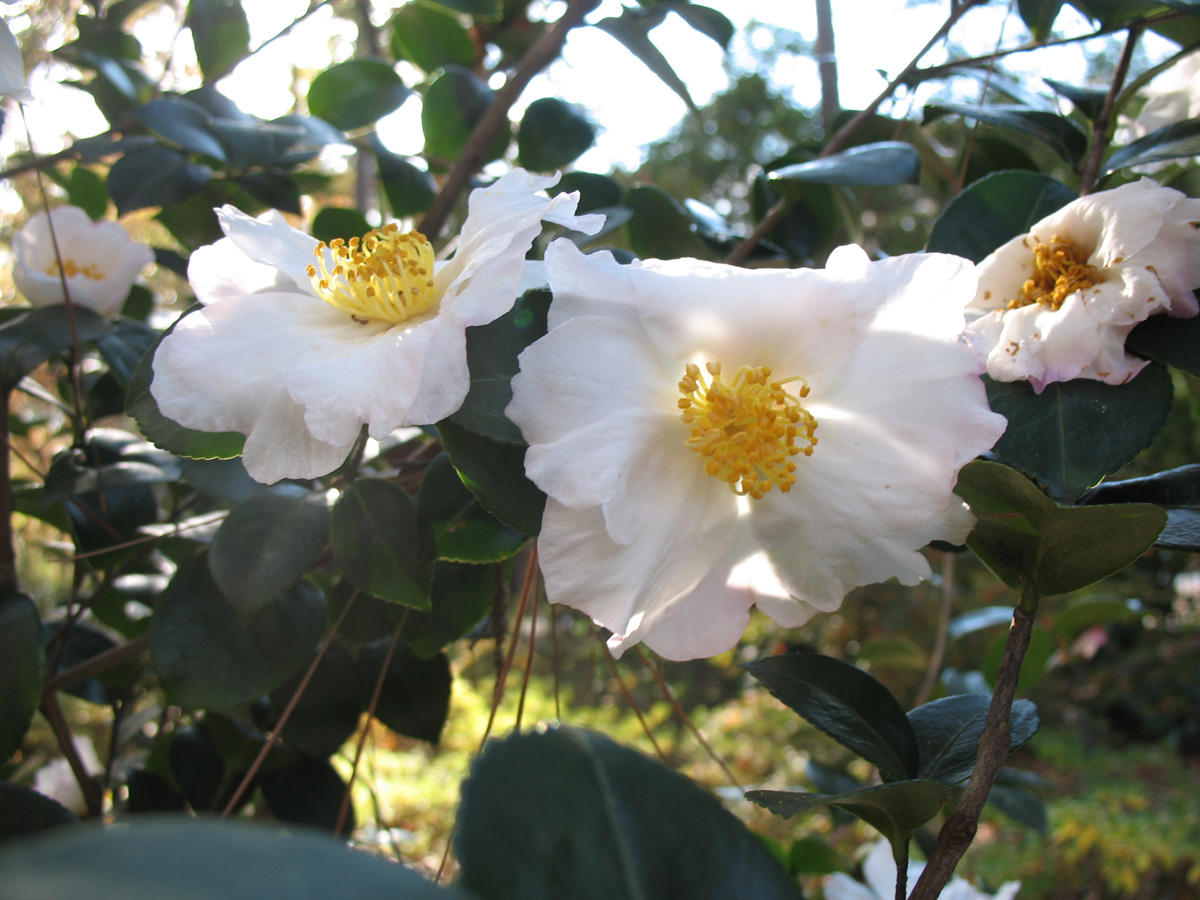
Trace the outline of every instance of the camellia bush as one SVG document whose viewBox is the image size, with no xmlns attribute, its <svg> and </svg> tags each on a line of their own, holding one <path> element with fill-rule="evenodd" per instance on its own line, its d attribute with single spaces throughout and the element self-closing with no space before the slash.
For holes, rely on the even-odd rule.
<svg viewBox="0 0 1200 900">
<path fill-rule="evenodd" d="M 0 92 L 5 96 L 12 302 L 0 309 L 0 422 L 6 430 L 0 493 L 0 896 L 14 900 L 93 898 L 800 898 L 799 872 L 831 871 L 778 857 L 707 789 L 607 735 L 563 724 L 486 737 L 464 780 L 452 839 L 453 877 L 437 878 L 346 845 L 358 826 L 350 790 L 372 721 L 417 742 L 437 743 L 451 709 L 456 653 L 477 639 L 496 639 L 498 704 L 520 638 L 534 639 L 542 602 L 578 609 L 606 640 L 604 653 L 690 661 L 724 654 L 740 644 L 756 606 L 776 646 L 862 585 L 930 579 L 929 552 L 975 555 L 991 572 L 1009 633 L 990 689 L 952 680 L 911 709 L 863 667 L 804 649 L 745 654 L 745 675 L 872 770 L 870 779 L 817 779 L 818 791 L 749 789 L 746 798 L 781 818 L 828 807 L 878 831 L 859 880 L 832 875 L 825 897 L 988 897 L 955 872 L 989 799 L 1032 798 L 1005 759 L 1038 731 L 1037 708 L 1016 694 L 1027 649 L 1039 645 L 1038 613 L 1130 566 L 1151 548 L 1200 552 L 1200 465 L 1112 478 L 1159 438 L 1171 413 L 1193 416 L 1200 365 L 1200 90 L 1194 78 L 1200 5 L 1184 0 L 1021 0 L 996 51 L 969 57 L 956 40 L 990 4 L 951 0 L 929 42 L 864 110 L 839 108 L 828 0 L 816 2 L 824 102 L 805 132 L 753 143 L 694 198 L 627 174 L 576 169 L 604 124 L 570 98 L 528 94 L 576 31 L 603 30 L 612 40 L 607 65 L 663 82 L 701 116 L 654 29 L 670 17 L 725 49 L 736 31 L 717 3 L 503 0 L 311 3 L 353 31 L 349 56 L 297 82 L 294 112 L 267 122 L 248 113 L 222 80 L 254 54 L 244 0 L 10 3 L 0 22 Z M 88 94 L 110 127 L 46 154 L 23 112 L 50 80 Z M 1053 46 L 1109 46 L 1084 83 L 1013 76 Z M 418 97 L 424 150 L 402 156 L 376 133 L 376 122 Z M 149 14 L 195 52 L 182 77 L 136 35 Z M 64 693 L 107 710 L 106 745 L 95 747 L 64 712 Z M 31 722 L 45 722 L 64 759 L 52 792 L 49 761 L 27 752 Z M 50 558 L 63 574 L 50 598 L 21 585 Z M 1092 625 L 1126 616 L 1124 602 L 1090 606 Z M 757 127 L 751 118 L 716 122 L 712 139 Z M 935 836 L 918 863 L 909 848 L 921 830 Z M 354 763 L 349 779 L 330 759 L 349 745 Z M 994 896 L 1017 894 L 1016 873 Z"/>
</svg>

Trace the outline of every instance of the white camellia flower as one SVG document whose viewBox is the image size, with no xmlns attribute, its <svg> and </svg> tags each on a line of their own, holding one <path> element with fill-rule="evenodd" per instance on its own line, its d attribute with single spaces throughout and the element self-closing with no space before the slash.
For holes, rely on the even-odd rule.
<svg viewBox="0 0 1200 900">
<path fill-rule="evenodd" d="M 836 250 L 825 270 L 751 270 L 685 259 L 620 265 L 607 253 L 586 257 L 566 241 L 556 241 L 547 251 L 551 332 L 522 352 L 508 413 L 528 441 L 526 473 L 549 496 L 538 546 L 549 599 L 576 607 L 613 632 L 610 645 L 616 652 L 641 640 L 668 659 L 712 656 L 731 648 L 743 633 L 753 604 L 788 628 L 839 606 L 850 588 L 896 576 L 909 585 L 930 574 L 920 549 L 934 538 L 962 542 L 974 518 L 952 491 L 960 468 L 999 439 L 1005 420 L 989 411 L 978 373 L 982 367 L 960 340 L 964 307 L 976 287 L 972 264 L 953 256 L 919 254 L 872 263 L 856 246 Z"/>
<path fill-rule="evenodd" d="M 835 873 L 828 878 L 824 887 L 825 900 L 890 900 L 895 896 L 897 868 L 889 842 L 883 839 L 872 844 L 863 862 L 863 873 L 865 885 L 842 873 Z M 978 889 L 965 879 L 955 876 L 946 884 L 939 896 L 941 900 L 1013 900 L 1020 886 L 1020 881 L 1004 882 L 995 894 L 988 894 Z M 925 863 L 911 860 L 908 865 L 907 886 L 910 892 L 925 868 Z"/>
<path fill-rule="evenodd" d="M 469 195 L 469 211 L 452 260 L 435 264 L 432 245 L 418 232 L 402 233 L 392 224 L 350 241 L 325 244 L 287 225 L 279 213 L 270 212 L 256 220 L 228 206 L 218 211 L 225 238 L 192 254 L 188 279 L 204 308 L 182 319 L 155 353 L 152 393 L 164 415 L 187 427 L 208 431 L 238 431 L 246 436 L 243 457 L 248 474 L 263 483 L 325 475 L 343 462 L 365 424 L 371 437 L 379 440 L 402 426 L 434 423 L 458 410 L 469 388 L 464 329 L 490 322 L 508 311 L 527 284 L 525 256 L 546 220 L 589 233 L 601 227 L 603 216 L 574 216 L 578 194 L 547 197 L 537 192 L 555 185 L 557 177 L 534 176 L 519 168 Z"/>
<path fill-rule="evenodd" d="M 1200 116 L 1200 50 L 1185 56 L 1151 81 L 1141 93 L 1146 100 L 1135 117 L 1122 117 L 1114 138 L 1116 145 L 1127 144 L 1163 127 Z M 1161 170 L 1171 164 L 1170 160 L 1141 164 L 1133 169 L 1139 172 L 1152 172 Z M 1186 158 L 1177 158 L 1175 162 L 1187 162 Z"/>
<path fill-rule="evenodd" d="M 1122 385 L 1134 377 L 1147 363 L 1125 352 L 1125 339 L 1135 326 L 1154 313 L 1189 318 L 1199 311 L 1193 289 L 1200 285 L 1200 201 L 1146 179 L 1079 198 L 1036 224 L 1029 233 L 1009 240 L 979 264 L 979 291 L 969 307 L 982 315 L 967 327 L 967 340 L 986 361 L 988 375 L 999 381 L 1028 380 L 1039 394 L 1048 383 L 1084 378 Z"/>
<path fill-rule="evenodd" d="M 34 99 L 25 76 L 23 60 L 18 42 L 4 19 L 0 17 L 0 96 L 11 97 L 21 103 L 31 103 Z"/>
<path fill-rule="evenodd" d="M 34 214 L 13 239 L 14 261 L 13 278 L 17 288 L 35 308 L 65 303 L 63 273 L 72 303 L 90 308 L 101 316 L 112 317 L 119 312 L 141 270 L 155 259 L 153 251 L 146 245 L 133 241 L 122 225 L 110 221 L 94 222 L 82 209 L 72 206 L 54 208 L 48 217 L 44 211 Z M 55 239 L 62 262 L 61 269 L 55 253 Z M 52 220 L 54 232 L 52 239 L 50 225 Z"/>
</svg>

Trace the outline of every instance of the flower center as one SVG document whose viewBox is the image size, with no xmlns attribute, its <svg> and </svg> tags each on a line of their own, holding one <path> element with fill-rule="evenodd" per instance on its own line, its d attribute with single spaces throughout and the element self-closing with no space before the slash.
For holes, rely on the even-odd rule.
<svg viewBox="0 0 1200 900">
<path fill-rule="evenodd" d="M 1053 310 L 1058 310 L 1066 298 L 1077 291 L 1092 287 L 1102 280 L 1099 272 L 1087 263 L 1088 256 L 1071 238 L 1060 238 L 1055 234 L 1048 244 L 1037 243 L 1033 249 L 1034 265 L 1034 275 L 1024 283 L 1016 299 L 1008 301 L 1007 309 L 1017 309 L 1036 303 Z"/>
<path fill-rule="evenodd" d="M 318 263 L 307 266 L 307 272 L 316 291 L 328 303 L 362 323 L 373 320 L 400 323 L 420 314 L 435 304 L 438 298 L 433 279 L 433 249 L 425 236 L 415 231 L 402 234 L 394 223 L 357 238 L 318 243 L 314 251 Z"/>
<path fill-rule="evenodd" d="M 760 498 L 776 484 L 782 492 L 788 492 L 795 481 L 796 466 L 789 458 L 799 454 L 811 456 L 816 442 L 816 420 L 799 402 L 810 393 L 807 384 L 798 376 L 770 382 L 771 368 L 765 367 L 739 367 L 731 383 L 722 381 L 720 362 L 707 362 L 706 368 L 710 378 L 706 380 L 698 365 L 687 364 L 685 377 L 679 382 L 681 419 L 689 428 L 688 447 L 703 457 L 706 473 L 728 483 L 735 494 Z M 788 393 L 783 386 L 794 381 L 802 382 L 797 396 Z"/>
<path fill-rule="evenodd" d="M 106 275 L 95 263 L 89 263 L 81 266 L 72 259 L 66 259 L 62 261 L 61 271 L 57 261 L 52 261 L 45 270 L 46 275 L 53 277 L 60 277 L 60 274 L 68 278 L 81 275 L 86 278 L 95 281 L 100 281 L 106 279 Z"/>
</svg>

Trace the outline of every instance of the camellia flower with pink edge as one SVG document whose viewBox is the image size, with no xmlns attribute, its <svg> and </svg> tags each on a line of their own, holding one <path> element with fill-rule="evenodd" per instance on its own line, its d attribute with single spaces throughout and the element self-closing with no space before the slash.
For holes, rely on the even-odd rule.
<svg viewBox="0 0 1200 900">
<path fill-rule="evenodd" d="M 988 376 L 1000 381 L 1027 380 L 1039 394 L 1047 384 L 1083 377 L 1119 386 L 1136 376 L 1147 362 L 1126 352 L 1125 339 L 1136 325 L 1154 313 L 1189 318 L 1199 310 L 1193 290 L 1200 285 L 1200 201 L 1146 179 L 1079 198 L 1036 224 L 1028 233 L 1012 239 L 979 263 L 979 291 L 969 307 L 982 314 L 967 327 L 967 340 L 986 361 Z"/>
<path fill-rule="evenodd" d="M 102 316 L 111 318 L 119 313 L 138 274 L 155 259 L 151 248 L 133 240 L 121 224 L 110 221 L 94 222 L 82 209 L 72 206 L 54 208 L 48 216 L 44 211 L 33 215 L 13 239 L 14 261 L 13 277 L 16 287 L 35 308 L 65 303 L 64 280 L 72 303 L 92 310 Z"/>
<path fill-rule="evenodd" d="M 527 440 L 526 473 L 549 496 L 537 545 L 549 600 L 576 607 L 613 633 L 609 645 L 616 653 L 640 641 L 669 659 L 718 655 L 738 642 L 755 604 L 784 627 L 799 626 L 817 612 L 835 610 L 852 587 L 896 577 L 909 585 L 929 575 L 928 563 L 918 551 L 933 539 L 962 542 L 974 519 L 953 491 L 960 468 L 997 441 L 1006 423 L 988 409 L 978 361 L 960 341 L 964 306 L 976 289 L 972 264 L 956 257 L 920 253 L 872 263 L 857 246 L 836 250 L 825 270 L 750 270 L 687 259 L 619 264 L 606 252 L 588 257 L 561 239 L 547 249 L 551 331 L 523 352 L 507 412 Z"/>
<path fill-rule="evenodd" d="M 462 403 L 469 389 L 465 329 L 503 316 L 528 285 L 525 256 L 546 220 L 590 234 L 603 224 L 603 216 L 575 216 L 578 194 L 546 196 L 539 192 L 556 184 L 557 177 L 536 176 L 519 169 L 470 194 L 468 213 L 452 259 L 436 264 L 432 247 L 423 235 L 389 225 L 356 239 L 325 244 L 289 226 L 273 211 L 255 220 L 229 206 L 217 211 L 226 238 L 192 253 L 188 279 L 204 308 L 182 319 L 156 350 L 151 390 L 162 414 L 187 427 L 207 431 L 238 431 L 246 436 L 242 459 L 250 475 L 263 483 L 325 475 L 343 463 L 364 425 L 376 440 L 403 426 L 429 424 L 451 415 Z"/>
</svg>

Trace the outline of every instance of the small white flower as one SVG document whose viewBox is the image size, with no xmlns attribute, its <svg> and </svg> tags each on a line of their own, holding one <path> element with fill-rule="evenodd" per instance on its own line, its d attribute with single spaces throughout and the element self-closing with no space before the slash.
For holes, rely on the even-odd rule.
<svg viewBox="0 0 1200 900">
<path fill-rule="evenodd" d="M 1120 385 L 1130 380 L 1147 364 L 1124 350 L 1126 336 L 1140 322 L 1158 312 L 1177 317 L 1196 316 L 1198 308 L 1193 289 L 1200 285 L 1200 202 L 1145 178 L 1138 182 L 1079 198 L 1036 224 L 1028 234 L 1018 236 L 996 250 L 979 265 L 979 291 L 970 308 L 987 313 L 967 326 L 966 339 L 987 362 L 987 374 L 998 381 L 1028 380 L 1039 394 L 1048 383 L 1084 378 Z"/>
<path fill-rule="evenodd" d="M 825 900 L 890 900 L 895 896 L 897 869 L 889 842 L 883 839 L 872 844 L 863 862 L 863 874 L 866 886 L 842 873 L 835 873 L 828 878 L 824 887 Z M 939 896 L 943 900 L 1013 900 L 1020 886 L 1020 881 L 1004 882 L 994 895 L 976 889 L 968 880 L 955 876 L 946 884 Z M 911 860 L 908 865 L 907 886 L 910 892 L 924 870 L 926 863 Z"/>
<path fill-rule="evenodd" d="M 619 265 L 607 253 L 586 257 L 564 240 L 546 251 L 553 299 L 549 334 L 523 351 L 507 413 L 527 438 L 526 473 L 549 496 L 538 546 L 549 598 L 580 609 L 614 633 L 609 646 L 618 651 L 642 640 L 663 657 L 682 659 L 716 655 L 737 643 L 754 604 L 787 628 L 802 624 L 816 612 L 837 609 L 848 589 L 896 576 L 909 585 L 929 575 L 928 563 L 917 551 L 934 538 L 962 542 L 974 520 L 952 491 L 960 468 L 999 439 L 1005 420 L 989 411 L 978 373 L 982 366 L 960 342 L 964 305 L 974 290 L 973 266 L 953 256 L 918 254 L 873 263 L 855 246 L 836 251 L 825 270 L 749 270 L 685 259 Z"/>
<path fill-rule="evenodd" d="M 0 17 L 0 96 L 11 97 L 21 103 L 31 103 L 34 99 L 25 76 L 23 61 L 18 43 L 5 20 Z"/>
<path fill-rule="evenodd" d="M 65 303 L 62 280 L 65 272 L 70 299 L 74 304 L 90 308 L 101 316 L 112 317 L 119 312 L 141 270 L 155 259 L 153 251 L 146 245 L 133 241 L 122 225 L 112 221 L 94 222 L 80 207 L 64 206 L 53 209 L 49 216 L 43 211 L 34 215 L 13 239 L 14 261 L 13 279 L 18 290 L 37 308 Z M 51 220 L 62 264 L 61 271 L 50 229 Z"/>
<path fill-rule="evenodd" d="M 78 816 L 87 813 L 87 806 L 80 786 L 68 761 L 64 757 L 50 760 L 35 773 L 33 788 L 38 792 L 54 800 Z M 91 739 L 84 735 L 76 735 L 72 739 L 87 776 L 94 776 L 104 773 L 104 768 L 98 757 Z"/>
<path fill-rule="evenodd" d="M 163 414 L 187 427 L 209 431 L 237 431 L 247 436 L 243 456 L 248 473 L 261 482 L 322 476 L 342 464 L 364 424 L 377 441 L 402 426 L 434 423 L 458 410 L 469 388 L 464 329 L 490 322 L 509 310 L 526 285 L 525 255 L 547 220 L 581 231 L 596 231 L 604 217 L 574 215 L 578 195 L 539 196 L 558 180 L 517 170 L 470 194 L 469 211 L 453 259 L 435 266 L 431 244 L 419 232 L 401 233 L 391 225 L 348 243 L 324 244 L 288 226 L 277 212 L 254 219 L 228 206 L 217 212 L 227 237 L 192 254 L 188 277 L 203 308 L 182 320 L 155 353 L 152 392 Z"/>
</svg>

